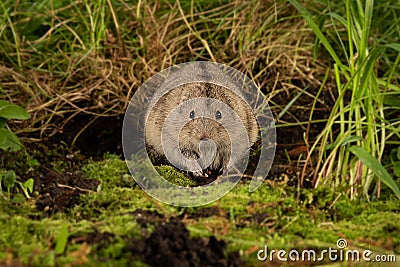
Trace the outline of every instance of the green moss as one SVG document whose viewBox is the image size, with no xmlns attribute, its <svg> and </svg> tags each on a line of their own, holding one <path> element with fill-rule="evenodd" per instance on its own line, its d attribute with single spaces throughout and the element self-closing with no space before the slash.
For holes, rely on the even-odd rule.
<svg viewBox="0 0 400 267">
<path fill-rule="evenodd" d="M 196 183 L 181 172 L 177 171 L 174 167 L 166 165 L 161 165 L 163 166 L 157 166 L 155 167 L 158 173 L 164 178 L 168 181 L 176 185 L 181 186 L 187 187 L 190 186 L 194 186 L 197 184 Z"/>
<path fill-rule="evenodd" d="M 377 240 L 393 242 L 396 253 L 399 253 L 400 245 L 399 235 L 400 228 L 394 222 L 400 221 L 400 214 L 393 212 L 399 201 L 385 203 L 386 211 L 381 210 L 383 202 L 355 203 L 343 196 L 334 202 L 337 192 L 332 191 L 324 195 L 319 193 L 315 196 L 318 201 L 300 201 L 296 200 L 297 190 L 292 188 L 280 188 L 263 185 L 257 192 L 248 193 L 248 183 L 238 184 L 229 194 L 210 206 L 221 208 L 221 213 L 211 217 L 201 218 L 189 225 L 191 232 L 197 236 L 208 236 L 213 234 L 227 241 L 231 250 L 238 250 L 243 252 L 254 247 L 262 248 L 266 244 L 272 249 L 312 248 L 321 249 L 329 247 L 336 248 L 336 243 L 339 238 L 346 238 L 349 244 L 357 245 L 361 244 L 360 240 Z M 186 209 L 186 212 L 197 213 L 204 207 Z M 368 246 L 373 251 L 378 251 L 373 243 Z M 249 256 L 249 260 L 255 260 L 257 256 L 253 253 Z M 264 216 L 262 220 L 257 219 L 257 214 Z"/>
<path fill-rule="evenodd" d="M 134 180 L 130 174 L 125 161 L 121 160 L 118 156 L 110 154 L 104 154 L 104 160 L 99 162 L 92 161 L 88 164 L 82 167 L 82 171 L 86 176 L 100 180 L 102 183 L 100 189 L 103 190 L 108 190 L 115 187 L 134 187 L 135 185 Z"/>
<path fill-rule="evenodd" d="M 35 266 L 47 266 L 75 264 L 78 259 L 74 256 L 85 251 L 82 242 L 75 242 L 89 236 L 103 233 L 112 236 L 105 247 L 96 243 L 90 245 L 90 253 L 86 254 L 88 266 L 123 266 L 129 264 L 136 266 L 146 266 L 139 261 L 134 262 L 129 255 L 125 255 L 126 242 L 131 238 L 140 238 L 144 232 L 151 233 L 157 222 L 139 224 L 135 212 L 139 209 L 146 211 L 156 211 L 161 214 L 160 221 L 167 221 L 172 218 L 191 218 L 183 220 L 193 236 L 205 237 L 213 235 L 228 243 L 228 250 L 239 251 L 244 258 L 257 265 L 256 252 L 267 244 L 270 249 L 312 248 L 321 249 L 331 246 L 335 249 L 338 238 L 346 238 L 349 244 L 369 246 L 373 250 L 378 251 L 382 243 L 391 242 L 395 254 L 400 252 L 400 228 L 396 222 L 400 221 L 400 214 L 398 213 L 399 201 L 395 199 L 386 201 L 360 202 L 350 201 L 344 194 L 337 198 L 339 193 L 327 187 L 316 190 L 300 190 L 290 187 L 266 183 L 254 192 L 249 192 L 249 182 L 240 182 L 225 196 L 213 203 L 199 207 L 180 208 L 163 204 L 155 200 L 133 182 L 127 182 L 124 177 L 129 175 L 125 162 L 114 156 L 110 155 L 100 162 L 91 162 L 82 168 L 87 176 L 98 179 L 102 182 L 102 187 L 96 192 L 81 195 L 79 204 L 65 213 L 55 214 L 48 218 L 34 208 L 34 202 L 30 201 L 16 205 L 6 201 L 0 203 L 0 227 L 8 231 L 0 231 L 0 246 L 5 249 L 0 252 L 0 265 L 11 253 L 23 263 Z M 69 237 L 65 252 L 59 256 L 54 249 L 58 234 L 63 225 L 67 225 Z M 184 200 L 178 195 L 171 195 L 168 188 L 157 188 L 177 202 Z M 164 168 L 169 175 L 175 174 L 170 168 Z M 366 240 L 371 240 L 370 245 L 365 244 Z"/>
</svg>

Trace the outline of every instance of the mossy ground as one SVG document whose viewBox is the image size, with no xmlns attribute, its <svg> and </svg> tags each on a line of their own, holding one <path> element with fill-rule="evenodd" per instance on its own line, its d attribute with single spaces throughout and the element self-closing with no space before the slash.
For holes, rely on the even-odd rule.
<svg viewBox="0 0 400 267">
<path fill-rule="evenodd" d="M 126 247 L 133 240 L 148 237 L 157 225 L 176 220 L 183 222 L 189 230 L 192 238 L 213 236 L 228 243 L 228 251 L 237 251 L 243 260 L 249 265 L 259 266 L 263 264 L 257 260 L 257 252 L 267 245 L 269 249 L 307 249 L 312 248 L 319 251 L 329 247 L 336 248 L 336 243 L 339 238 L 345 238 L 352 249 L 369 249 L 375 253 L 400 254 L 400 218 L 399 201 L 395 199 L 355 203 L 339 192 L 326 188 L 315 190 L 302 190 L 269 181 L 251 194 L 248 190 L 249 182 L 240 182 L 232 191 L 216 202 L 202 207 L 183 208 L 166 205 L 155 200 L 137 186 L 129 173 L 125 162 L 113 155 L 107 155 L 104 160 L 97 162 L 92 161 L 83 167 L 81 171 L 87 178 L 100 180 L 97 191 L 81 194 L 76 205 L 64 212 L 49 215 L 35 208 L 35 201 L 31 200 L 18 204 L 2 201 L 0 216 L 0 228 L 8 230 L 0 232 L 0 261 L 2 265 L 17 266 L 123 266 L 134 261 L 137 266 L 144 265 L 140 258 L 130 254 Z M 67 241 L 65 245 L 58 244 L 65 234 L 61 234 L 64 226 L 67 230 Z"/>
<path fill-rule="evenodd" d="M 159 174 L 167 180 L 172 183 L 179 186 L 193 186 L 197 184 L 192 180 L 182 173 L 177 171 L 174 167 L 166 165 L 162 165 L 164 166 L 156 166 L 156 169 Z"/>
</svg>

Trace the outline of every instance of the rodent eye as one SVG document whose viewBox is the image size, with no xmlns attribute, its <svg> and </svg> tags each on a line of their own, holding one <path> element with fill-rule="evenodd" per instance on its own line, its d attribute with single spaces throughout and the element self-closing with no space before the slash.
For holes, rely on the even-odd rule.
<svg viewBox="0 0 400 267">
<path fill-rule="evenodd" d="M 194 110 L 192 111 L 191 111 L 189 115 L 190 117 L 190 119 L 194 119 L 195 118 L 195 114 Z"/>
<path fill-rule="evenodd" d="M 222 117 L 222 115 L 220 111 L 218 110 L 217 110 L 215 115 L 217 120 L 221 119 Z"/>
</svg>

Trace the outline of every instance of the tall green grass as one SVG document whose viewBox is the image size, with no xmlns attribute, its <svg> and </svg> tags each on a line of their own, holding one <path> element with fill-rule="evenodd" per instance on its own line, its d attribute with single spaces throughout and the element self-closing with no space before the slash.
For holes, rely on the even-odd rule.
<svg viewBox="0 0 400 267">
<path fill-rule="evenodd" d="M 376 9 L 373 0 L 344 1 L 345 7 L 342 15 L 340 4 L 327 3 L 327 8 L 320 21 L 315 18 L 297 0 L 289 0 L 298 10 L 317 37 L 316 50 L 321 43 L 332 60 L 337 89 L 337 99 L 329 118 L 326 126 L 311 149 L 311 152 L 318 152 L 318 158 L 314 180 L 314 185 L 332 183 L 335 187 L 345 181 L 350 187 L 349 193 L 352 198 L 362 196 L 370 200 L 373 195 L 379 197 L 382 183 L 392 189 L 396 196 L 400 199 L 400 191 L 395 181 L 381 163 L 386 152 L 385 148 L 389 139 L 394 140 L 394 144 L 399 145 L 399 123 L 398 118 L 389 116 L 391 110 L 400 108 L 392 100 L 400 97 L 400 87 L 392 82 L 393 75 L 399 75 L 400 43 L 388 43 L 391 37 L 400 35 L 399 27 L 388 27 L 380 34 L 372 34 L 371 29 L 373 14 Z M 394 53 L 398 55 L 390 58 L 387 70 L 380 76 L 377 67 L 381 60 L 388 60 L 387 55 Z M 393 12 L 394 25 L 399 25 L 400 18 Z M 331 27 L 327 30 L 322 30 L 323 26 Z"/>
</svg>

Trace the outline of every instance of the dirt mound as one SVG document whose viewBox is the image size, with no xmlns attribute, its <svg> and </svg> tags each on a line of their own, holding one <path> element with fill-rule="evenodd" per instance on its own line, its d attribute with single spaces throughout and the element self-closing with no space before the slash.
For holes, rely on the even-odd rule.
<svg viewBox="0 0 400 267">
<path fill-rule="evenodd" d="M 189 232 L 183 223 L 178 221 L 174 221 L 167 223 L 158 225 L 152 233 L 147 239 L 130 239 L 126 247 L 127 252 L 131 253 L 133 257 L 138 257 L 150 266 L 158 267 L 165 266 L 185 267 L 188 266 L 243 266 L 244 264 L 237 252 L 232 252 L 228 253 L 225 251 L 227 246 L 225 242 L 217 240 L 214 236 L 207 238 L 189 238 Z"/>
</svg>

